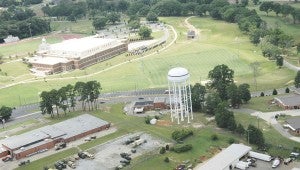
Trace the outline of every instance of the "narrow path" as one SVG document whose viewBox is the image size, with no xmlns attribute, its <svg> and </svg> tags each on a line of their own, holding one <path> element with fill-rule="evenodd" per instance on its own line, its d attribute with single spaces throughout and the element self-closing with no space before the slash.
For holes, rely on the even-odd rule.
<svg viewBox="0 0 300 170">
<path fill-rule="evenodd" d="M 83 76 L 73 77 L 75 76 L 70 77 L 58 78 L 47 78 L 47 81 L 63 80 L 76 79 L 84 78 L 93 76 L 99 74 L 100 74 L 107 71 L 118 67 L 131 62 L 139 61 L 150 56 L 157 54 L 157 51 L 154 52 L 149 54 L 142 57 L 137 58 L 132 60 L 123 62 L 112 66 L 97 72 L 89 74 Z M 35 78 L 30 78 L 32 79 L 29 79 L 22 81 L 6 85 L 2 87 L 0 87 L 0 89 L 2 89 L 10 87 L 21 84 L 25 84 L 36 82 L 40 82 L 44 81 L 43 79 L 35 80 Z M 174 34 L 174 36 L 171 42 L 167 45 L 158 51 L 159 52 L 163 51 L 170 47 L 170 46 L 174 44 L 174 43 L 177 39 L 178 36 L 176 31 L 173 26 L 169 25 L 167 25 L 172 31 Z M 164 28 L 166 29 L 168 28 Z M 165 30 L 167 31 L 169 30 Z"/>
<path fill-rule="evenodd" d="M 200 33 L 198 29 L 193 26 L 195 25 L 190 24 L 188 20 L 191 18 L 195 17 L 196 16 L 191 16 L 187 18 L 186 18 L 184 22 L 185 22 L 185 26 L 190 30 L 194 30 L 196 34 L 196 37 L 199 37 L 200 35 Z"/>
</svg>

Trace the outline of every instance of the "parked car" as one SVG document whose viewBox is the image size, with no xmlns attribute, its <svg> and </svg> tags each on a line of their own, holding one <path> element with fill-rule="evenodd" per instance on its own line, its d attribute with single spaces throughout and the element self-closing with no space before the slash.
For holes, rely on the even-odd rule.
<svg viewBox="0 0 300 170">
<path fill-rule="evenodd" d="M 294 160 L 291 159 L 293 158 L 287 158 L 284 160 L 284 164 L 287 165 Z"/>
<path fill-rule="evenodd" d="M 3 162 L 12 161 L 12 156 L 10 155 L 8 155 L 3 158 L 2 159 Z"/>
</svg>

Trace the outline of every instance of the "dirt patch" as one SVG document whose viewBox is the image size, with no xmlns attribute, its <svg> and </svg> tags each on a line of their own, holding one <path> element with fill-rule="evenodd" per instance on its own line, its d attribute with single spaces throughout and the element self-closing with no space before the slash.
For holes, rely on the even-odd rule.
<svg viewBox="0 0 300 170">
<path fill-rule="evenodd" d="M 63 40 L 67 40 L 77 38 L 82 38 L 82 35 L 78 34 L 61 34 L 59 35 Z"/>
<path fill-rule="evenodd" d="M 165 120 L 158 120 L 156 124 L 160 126 L 171 126 L 172 124 L 172 122 Z"/>
</svg>

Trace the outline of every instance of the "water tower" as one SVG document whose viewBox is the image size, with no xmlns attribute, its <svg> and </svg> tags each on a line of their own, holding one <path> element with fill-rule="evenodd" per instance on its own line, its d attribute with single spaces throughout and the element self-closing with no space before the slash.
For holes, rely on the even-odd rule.
<svg viewBox="0 0 300 170">
<path fill-rule="evenodd" d="M 180 125 L 180 121 L 184 121 L 184 118 L 187 118 L 188 123 L 190 123 L 190 119 L 193 119 L 192 105 L 191 96 L 191 90 L 190 83 L 189 79 L 190 75 L 186 68 L 179 67 L 175 67 L 177 68 L 172 68 L 168 73 L 168 79 L 169 97 L 170 105 L 171 117 L 172 123 L 176 118 L 178 122 Z"/>
</svg>

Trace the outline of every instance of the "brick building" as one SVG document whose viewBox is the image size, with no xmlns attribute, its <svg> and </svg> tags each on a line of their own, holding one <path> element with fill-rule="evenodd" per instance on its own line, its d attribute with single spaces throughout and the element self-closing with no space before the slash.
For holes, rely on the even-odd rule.
<svg viewBox="0 0 300 170">
<path fill-rule="evenodd" d="M 128 51 L 128 45 L 126 41 L 119 40 L 115 39 L 107 39 L 101 38 L 97 35 L 95 36 L 85 37 L 83 38 L 66 40 L 60 43 L 52 44 L 48 44 L 44 37 L 40 45 L 37 53 L 34 57 L 30 58 L 28 62 L 31 63 L 33 68 L 30 70 L 33 72 L 41 71 L 46 74 L 50 74 L 62 72 L 71 70 L 76 69 L 82 69 L 97 63 L 111 58 L 124 52 Z"/>
<path fill-rule="evenodd" d="M 46 126 L 23 134 L 9 137 L 0 141 L 1 146 L 0 149 L 0 157 L 7 156 L 5 155 L 10 155 L 14 158 L 18 159 L 26 157 L 45 151 L 54 147 L 56 143 L 63 142 L 70 142 L 82 138 L 86 136 L 106 129 L 110 127 L 110 123 L 95 117 L 88 114 L 85 114 L 56 124 Z"/>
</svg>

